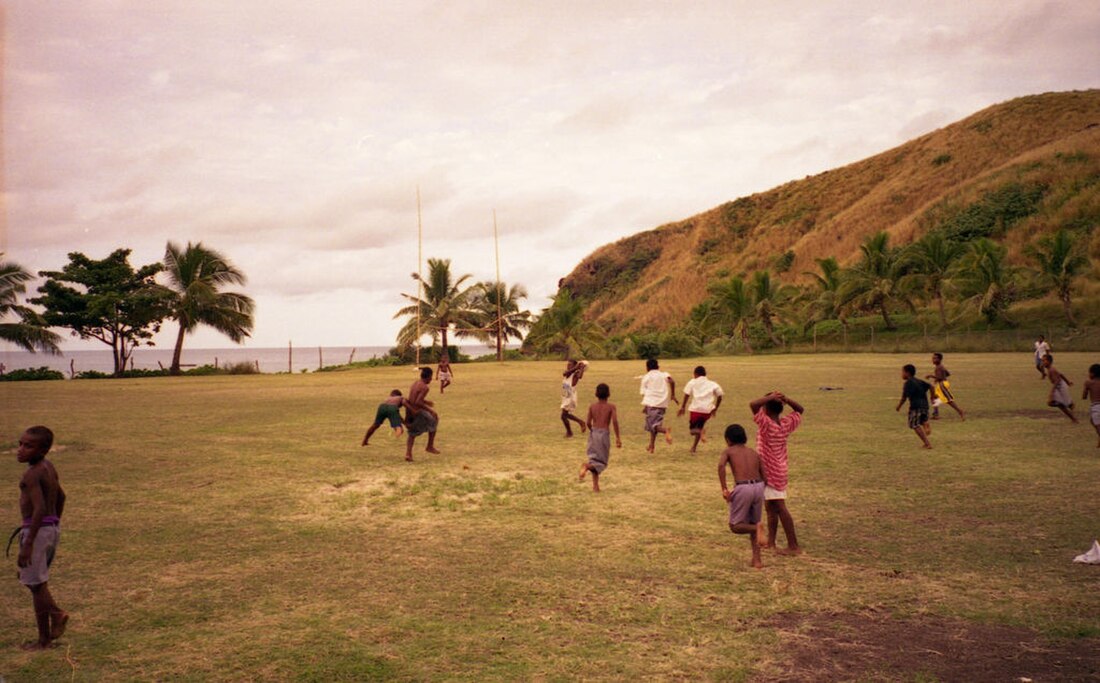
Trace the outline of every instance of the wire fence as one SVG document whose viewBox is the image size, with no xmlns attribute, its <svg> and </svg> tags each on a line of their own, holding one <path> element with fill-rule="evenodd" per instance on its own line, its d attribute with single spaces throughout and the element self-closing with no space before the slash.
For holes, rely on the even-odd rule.
<svg viewBox="0 0 1100 683">
<path fill-rule="evenodd" d="M 786 342 L 782 351 L 796 353 L 837 352 L 867 352 L 890 353 L 913 352 L 994 352 L 1031 351 L 1038 336 L 1043 335 L 1051 346 L 1054 353 L 1061 351 L 1100 351 L 1100 335 L 1088 330 L 1067 332 L 1063 329 L 1049 327 L 1041 328 L 1033 327 L 1009 329 L 978 329 L 970 328 L 943 330 L 926 327 L 916 330 L 911 329 L 888 331 L 884 325 L 864 324 L 844 326 L 834 325 L 817 325 L 806 337 Z"/>
</svg>

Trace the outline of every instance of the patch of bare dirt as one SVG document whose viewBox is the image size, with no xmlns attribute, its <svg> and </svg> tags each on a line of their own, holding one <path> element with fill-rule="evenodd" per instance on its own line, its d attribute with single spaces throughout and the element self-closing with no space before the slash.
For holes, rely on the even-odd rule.
<svg viewBox="0 0 1100 683">
<path fill-rule="evenodd" d="M 779 614 L 758 625 L 778 630 L 781 642 L 774 663 L 781 671 L 764 679 L 774 681 L 905 680 L 1049 682 L 1054 681 L 1100 681 L 1100 638 L 1049 640 L 1028 629 L 928 616 L 911 619 L 898 619 L 879 613 L 860 613 Z"/>
</svg>

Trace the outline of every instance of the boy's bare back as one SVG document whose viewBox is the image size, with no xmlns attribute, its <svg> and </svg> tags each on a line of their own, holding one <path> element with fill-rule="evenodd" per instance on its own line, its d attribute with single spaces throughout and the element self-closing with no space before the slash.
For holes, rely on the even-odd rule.
<svg viewBox="0 0 1100 683">
<path fill-rule="evenodd" d="M 1084 383 L 1084 393 L 1083 398 L 1088 398 L 1092 404 L 1100 403 L 1100 378 L 1094 379 L 1091 378 Z"/>
<path fill-rule="evenodd" d="M 754 450 L 743 445 L 733 445 L 727 447 L 723 452 L 720 459 L 720 466 L 728 463 L 733 472 L 735 481 L 765 480 L 758 453 Z"/>
<path fill-rule="evenodd" d="M 613 421 L 617 423 L 617 409 L 615 404 L 605 401 L 599 401 L 590 405 L 588 415 L 587 421 L 589 428 L 598 429 L 609 429 Z"/>
</svg>

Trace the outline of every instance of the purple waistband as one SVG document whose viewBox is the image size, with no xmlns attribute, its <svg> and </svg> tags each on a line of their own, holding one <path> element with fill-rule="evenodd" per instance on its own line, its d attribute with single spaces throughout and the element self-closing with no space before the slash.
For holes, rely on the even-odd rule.
<svg viewBox="0 0 1100 683">
<path fill-rule="evenodd" d="M 47 515 L 42 518 L 41 526 L 58 526 L 60 522 L 60 518 L 55 515 Z M 32 520 L 31 518 L 24 518 L 22 524 L 23 529 L 31 526 Z"/>
</svg>

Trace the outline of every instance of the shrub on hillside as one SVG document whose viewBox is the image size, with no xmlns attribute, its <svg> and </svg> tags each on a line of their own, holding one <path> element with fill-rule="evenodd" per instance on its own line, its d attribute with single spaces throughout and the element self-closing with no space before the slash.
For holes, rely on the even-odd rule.
<svg viewBox="0 0 1100 683">
<path fill-rule="evenodd" d="M 0 381 L 34 381 L 63 380 L 65 376 L 61 372 L 44 367 L 13 370 L 4 374 L 0 375 Z"/>
</svg>

